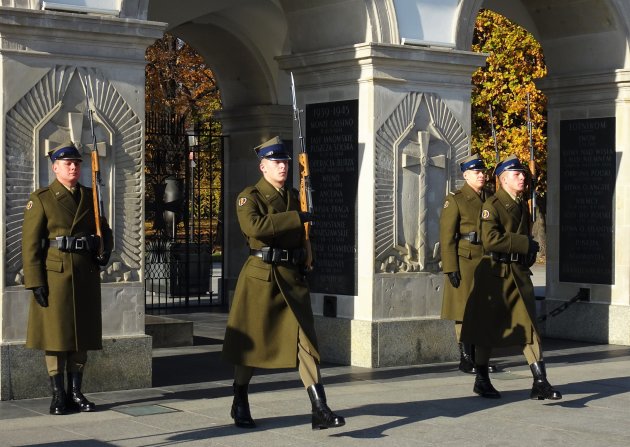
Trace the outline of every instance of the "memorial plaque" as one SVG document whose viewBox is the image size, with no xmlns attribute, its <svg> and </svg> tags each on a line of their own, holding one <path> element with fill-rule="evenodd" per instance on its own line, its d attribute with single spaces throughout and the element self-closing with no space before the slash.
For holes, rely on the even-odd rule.
<svg viewBox="0 0 630 447">
<path fill-rule="evenodd" d="M 560 121 L 560 207 L 559 280 L 563 282 L 602 284 L 614 284 L 614 198 L 616 175 L 615 118 L 588 119 Z"/>
<path fill-rule="evenodd" d="M 343 101 L 306 105 L 305 143 L 309 153 L 310 171 L 312 182 L 314 211 L 317 218 L 312 227 L 312 244 L 315 262 L 315 267 L 309 279 L 310 288 L 314 292 L 338 295 L 356 295 L 356 215 L 358 172 L 358 100 Z"/>
</svg>

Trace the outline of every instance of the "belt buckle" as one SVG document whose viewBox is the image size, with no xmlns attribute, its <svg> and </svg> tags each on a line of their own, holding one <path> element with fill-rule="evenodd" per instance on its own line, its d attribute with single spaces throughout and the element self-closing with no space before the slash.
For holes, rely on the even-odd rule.
<svg viewBox="0 0 630 447">
<path fill-rule="evenodd" d="M 517 253 L 510 253 L 510 254 L 509 258 L 510 262 L 519 262 L 519 254 Z"/>
<path fill-rule="evenodd" d="M 281 262 L 288 262 L 289 260 L 289 250 L 281 250 L 281 254 L 280 259 Z"/>
<path fill-rule="evenodd" d="M 75 238 L 75 250 L 84 250 L 86 247 L 86 242 L 85 240 L 81 238 L 77 238 L 76 240 Z"/>
</svg>

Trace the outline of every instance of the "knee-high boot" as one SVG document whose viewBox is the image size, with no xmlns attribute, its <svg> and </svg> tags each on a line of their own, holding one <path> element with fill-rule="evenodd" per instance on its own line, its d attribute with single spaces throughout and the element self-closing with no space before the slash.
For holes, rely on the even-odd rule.
<svg viewBox="0 0 630 447">
<path fill-rule="evenodd" d="M 64 374 L 57 374 L 50 377 L 51 386 L 52 394 L 52 399 L 50 407 L 50 414 L 57 415 L 63 415 L 67 413 L 66 404 L 66 395 L 64 383 Z"/>
<path fill-rule="evenodd" d="M 243 428 L 253 428 L 257 426 L 251 416 L 248 399 L 248 385 L 239 385 L 234 382 L 233 387 L 234 397 L 230 415 L 234 420 L 235 426 Z"/>
<path fill-rule="evenodd" d="M 91 412 L 95 410 L 95 404 L 87 399 L 82 393 L 81 389 L 82 385 L 82 380 L 83 374 L 79 372 L 67 372 L 68 384 L 68 389 L 66 405 L 69 411 Z"/>
<path fill-rule="evenodd" d="M 562 398 L 561 393 L 553 388 L 551 384 L 547 381 L 544 361 L 540 361 L 531 364 L 530 367 L 534 379 L 530 395 L 530 399 L 544 400 L 545 399 L 558 400 Z"/>
<path fill-rule="evenodd" d="M 323 384 L 319 383 L 308 387 L 307 390 L 312 406 L 312 430 L 339 427 L 345 425 L 345 419 L 342 417 L 334 413 L 328 406 Z"/>
</svg>

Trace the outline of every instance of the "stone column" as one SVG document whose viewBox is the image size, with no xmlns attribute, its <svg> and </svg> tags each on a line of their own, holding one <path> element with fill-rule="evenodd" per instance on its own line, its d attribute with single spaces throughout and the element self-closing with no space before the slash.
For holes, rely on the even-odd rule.
<svg viewBox="0 0 630 447">
<path fill-rule="evenodd" d="M 630 255 L 626 247 L 627 235 L 630 230 L 628 170 L 630 166 L 626 158 L 630 152 L 630 135 L 627 124 L 630 119 L 630 74 L 626 69 L 597 74 L 557 76 L 540 81 L 540 87 L 548 97 L 547 220 L 547 259 L 545 311 L 549 312 L 564 305 L 582 290 L 587 301 L 578 301 L 556 316 L 548 317 L 544 326 L 546 336 L 604 343 L 630 345 L 630 279 L 627 273 L 630 266 Z M 612 160 L 601 160 L 601 144 L 596 142 L 593 150 L 587 150 L 586 157 L 577 161 L 581 168 L 570 184 L 563 184 L 561 178 L 571 166 L 561 166 L 561 150 L 575 150 L 574 145 L 561 141 L 562 122 L 577 120 L 588 125 L 608 118 L 614 125 L 613 140 L 613 147 L 605 149 L 612 154 Z M 570 232 L 574 228 L 578 231 L 577 244 L 561 245 L 562 232 Z M 573 206 L 563 202 L 561 198 L 569 199 L 572 193 L 566 188 L 576 188 L 584 203 Z M 606 193 L 613 199 L 604 204 L 598 191 L 602 179 L 614 188 Z M 597 271 L 609 271 L 608 279 L 592 283 L 593 277 L 603 277 Z M 613 253 L 600 246 L 600 242 L 609 243 Z M 582 130 L 582 137 L 589 138 L 593 134 Z M 601 170 L 602 162 L 612 169 Z M 575 273 L 566 276 L 567 266 Z M 562 212 L 574 214 L 561 219 Z M 563 229 L 562 222 L 569 227 Z"/>
<path fill-rule="evenodd" d="M 2 259 L 0 271 L 3 280 L 1 292 L 0 395 L 2 399 L 17 399 L 49 395 L 43 352 L 24 349 L 30 293 L 23 288 L 21 266 L 21 227 L 24 208 L 30 192 L 53 179 L 45 152 L 51 145 L 73 138 L 83 151 L 88 151 L 91 137 L 86 112 L 86 90 L 90 93 L 99 148 L 104 188 L 105 214 L 114 230 L 115 246 L 111 262 L 102 272 L 102 310 L 104 350 L 90 353 L 84 384 L 84 392 L 151 386 L 151 339 L 144 334 L 143 232 L 144 200 L 143 174 L 144 158 L 144 56 L 146 47 L 162 36 L 164 24 L 111 17 L 42 11 L 34 9 L 0 8 L 0 66 L 2 119 L 0 123 L 0 181 L 5 192 L 0 198 Z M 85 175 L 89 176 L 90 164 L 85 162 Z M 82 178 L 82 183 L 89 184 L 88 178 Z"/>
<path fill-rule="evenodd" d="M 295 73 L 300 107 L 305 108 L 310 104 L 330 103 L 333 111 L 336 101 L 358 100 L 358 150 L 356 214 L 355 294 L 313 293 L 313 308 L 317 315 L 318 335 L 324 359 L 336 362 L 368 367 L 403 365 L 454 360 L 458 357 L 452 321 L 440 320 L 443 275 L 439 270 L 438 220 L 446 192 L 459 186 L 458 163 L 469 154 L 471 74 L 484 60 L 484 55 L 448 49 L 424 46 L 365 44 L 327 51 L 279 58 L 281 68 Z M 332 304 L 337 304 L 334 317 L 323 316 Z M 333 147 L 329 158 L 334 159 L 337 153 Z"/>
</svg>

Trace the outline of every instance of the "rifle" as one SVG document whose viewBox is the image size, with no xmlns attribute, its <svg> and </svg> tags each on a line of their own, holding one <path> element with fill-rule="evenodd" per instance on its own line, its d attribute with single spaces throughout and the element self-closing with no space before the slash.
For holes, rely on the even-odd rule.
<svg viewBox="0 0 630 447">
<path fill-rule="evenodd" d="M 528 91 L 527 94 L 527 125 L 529 140 L 529 152 L 530 150 L 529 168 L 531 176 L 530 187 L 531 191 L 530 192 L 529 206 L 532 225 L 536 220 L 536 194 L 535 190 L 536 184 L 536 175 L 535 156 L 533 142 L 533 132 L 530 111 L 530 96 Z"/>
<path fill-rule="evenodd" d="M 300 210 L 303 212 L 313 213 L 312 190 L 308 157 L 302 133 L 302 129 L 300 117 L 300 110 L 298 109 L 294 77 L 291 71 L 291 80 L 292 100 L 294 119 L 297 123 L 298 127 L 298 134 L 300 145 L 300 151 L 298 158 L 300 181 L 299 195 L 300 201 Z M 305 236 L 306 261 L 305 263 L 307 272 L 313 269 L 313 258 L 310 240 L 310 230 L 311 222 L 304 222 Z"/>
<path fill-rule="evenodd" d="M 495 171 L 500 161 L 500 155 L 497 142 L 496 130 L 495 130 L 492 106 L 490 103 L 488 107 L 489 109 L 489 114 L 490 118 L 491 130 L 495 150 L 496 158 Z M 499 190 L 500 185 L 498 177 L 495 174 L 495 192 Z"/>
<path fill-rule="evenodd" d="M 84 85 L 86 93 L 86 103 L 91 132 L 92 141 L 91 156 L 93 204 L 94 209 L 96 230 L 95 233 L 98 238 L 98 244 L 96 254 L 97 261 L 103 265 L 109 257 L 105 255 L 105 251 L 103 234 L 101 222 L 101 218 L 103 215 L 102 190 L 101 192 L 102 183 L 97 145 L 94 127 L 93 115 L 93 111 L 90 105 L 90 92 L 87 77 L 84 77 Z"/>
</svg>

